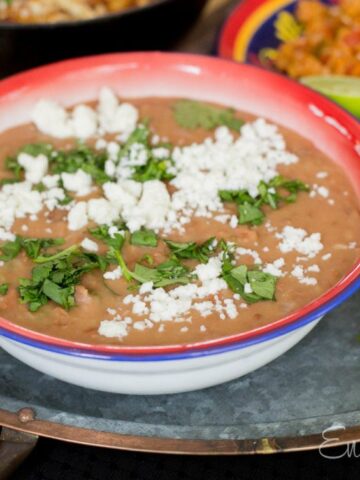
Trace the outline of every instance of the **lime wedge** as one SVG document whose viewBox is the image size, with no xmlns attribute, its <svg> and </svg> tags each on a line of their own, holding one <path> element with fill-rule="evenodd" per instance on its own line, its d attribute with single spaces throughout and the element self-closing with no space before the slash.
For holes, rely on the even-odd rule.
<svg viewBox="0 0 360 480">
<path fill-rule="evenodd" d="M 360 118 L 360 78 L 350 76 L 328 75 L 326 76 L 309 76 L 301 78 L 301 82 L 307 86 L 322 93 L 338 103 L 353 114 Z"/>
</svg>

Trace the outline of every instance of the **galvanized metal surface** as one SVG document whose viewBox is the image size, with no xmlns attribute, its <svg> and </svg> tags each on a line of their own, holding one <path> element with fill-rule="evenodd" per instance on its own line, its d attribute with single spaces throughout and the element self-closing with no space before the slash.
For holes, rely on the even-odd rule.
<svg viewBox="0 0 360 480">
<path fill-rule="evenodd" d="M 69 427 L 66 431 L 67 440 L 71 440 L 71 427 L 92 430 L 83 434 L 82 439 L 74 433 L 74 440 L 86 443 L 93 443 L 117 446 L 113 436 L 108 442 L 98 435 L 105 432 L 122 436 L 120 448 L 126 448 L 126 435 L 131 449 L 148 449 L 148 439 L 160 439 L 159 449 L 163 452 L 169 444 L 169 451 L 176 450 L 181 446 L 182 451 L 191 450 L 193 441 L 202 441 L 202 452 L 207 442 L 212 451 L 218 441 L 223 453 L 231 453 L 235 450 L 234 442 L 245 441 L 260 442 L 264 450 L 277 447 L 266 446 L 263 439 L 279 439 L 281 450 L 287 449 L 280 439 L 291 438 L 291 449 L 296 448 L 296 437 L 300 448 L 306 448 L 305 436 L 318 435 L 309 442 L 314 446 L 322 441 L 321 432 L 335 425 L 343 432 L 348 428 L 355 428 L 355 435 L 360 439 L 357 429 L 360 425 L 360 344 L 357 337 L 360 332 L 360 295 L 358 294 L 320 322 L 319 326 L 304 340 L 289 352 L 269 365 L 238 380 L 203 391 L 168 396 L 140 397 L 102 393 L 69 385 L 39 373 L 13 359 L 4 352 L 0 353 L 1 374 L 0 383 L 0 409 L 15 413 L 21 408 L 30 407 L 36 412 L 37 429 L 32 419 L 22 425 L 15 425 L 7 416 L 7 422 L 1 419 L 5 416 L 0 410 L 0 424 L 6 424 L 35 433 L 39 432 L 41 420 Z M 56 434 L 56 425 L 41 434 L 61 437 L 61 433 Z M 181 445 L 171 447 L 171 440 L 181 440 Z M 236 451 L 242 450 L 237 443 Z"/>
</svg>

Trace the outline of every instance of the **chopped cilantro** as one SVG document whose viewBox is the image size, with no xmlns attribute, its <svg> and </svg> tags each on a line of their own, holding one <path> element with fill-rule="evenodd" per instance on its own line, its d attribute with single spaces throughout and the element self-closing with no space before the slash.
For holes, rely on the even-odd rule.
<svg viewBox="0 0 360 480">
<path fill-rule="evenodd" d="M 124 244 L 125 240 L 124 236 L 120 233 L 116 233 L 111 236 L 109 233 L 109 225 L 101 225 L 94 228 L 89 229 L 89 233 L 97 239 L 102 241 L 108 246 L 118 250 L 121 250 Z M 122 223 L 116 226 L 121 230 L 125 229 L 125 227 Z"/>
<path fill-rule="evenodd" d="M 105 163 L 107 159 L 106 153 L 102 152 L 98 152 L 83 144 L 79 144 L 76 148 L 66 151 L 64 150 L 55 152 L 51 156 L 50 169 L 53 174 L 59 174 L 65 172 L 70 173 L 74 173 L 79 169 L 81 169 L 87 173 L 90 174 L 95 183 L 102 185 L 104 183 L 112 179 L 105 173 Z"/>
<path fill-rule="evenodd" d="M 158 241 L 156 233 L 152 230 L 147 230 L 144 229 L 136 231 L 131 235 L 130 239 L 130 243 L 133 245 L 137 246 L 152 247 L 156 247 L 158 243 Z"/>
<path fill-rule="evenodd" d="M 309 191 L 309 186 L 300 180 L 295 179 L 293 180 L 285 178 L 279 175 L 275 177 L 267 183 L 262 180 L 258 186 L 258 196 L 252 197 L 247 190 L 219 190 L 219 196 L 222 201 L 236 203 L 238 207 L 239 223 L 244 224 L 258 225 L 262 223 L 265 216 L 261 208 L 264 205 L 268 205 L 274 209 L 279 208 L 280 203 L 293 203 L 297 198 L 297 194 L 302 191 L 306 192 Z M 282 192 L 286 192 L 285 196 Z"/>
<path fill-rule="evenodd" d="M 27 238 L 23 238 L 21 244 L 26 253 L 29 258 L 35 259 L 39 256 L 42 250 L 45 250 L 51 247 L 58 246 L 62 245 L 64 242 L 64 238 L 48 239 L 41 239 Z"/>
<path fill-rule="evenodd" d="M 212 237 L 200 245 L 195 242 L 191 242 L 183 243 L 166 240 L 166 243 L 175 258 L 180 259 L 196 259 L 202 263 L 206 263 L 211 255 L 214 253 L 214 245 L 215 237 Z"/>
<path fill-rule="evenodd" d="M 6 262 L 11 260 L 17 257 L 17 256 L 20 252 L 22 248 L 22 240 L 20 236 L 16 236 L 15 240 L 13 241 L 8 241 L 3 244 L 0 248 L 1 252 L 0 256 L 0 260 Z"/>
<path fill-rule="evenodd" d="M 9 284 L 7 283 L 2 283 L 4 284 L 0 284 L 0 295 L 3 296 L 7 294 L 9 288 Z"/>
<path fill-rule="evenodd" d="M 23 249 L 29 258 L 35 259 L 39 258 L 40 253 L 45 250 L 51 247 L 62 245 L 65 241 L 61 238 L 53 239 L 44 238 L 40 239 L 16 236 L 15 240 L 6 242 L 0 247 L 1 253 L 0 260 L 5 261 L 9 261 L 14 259 Z"/>
<path fill-rule="evenodd" d="M 131 150 L 131 148 L 134 144 L 142 146 L 143 151 L 146 156 L 145 163 L 141 162 L 141 165 L 134 165 L 132 175 L 132 179 L 139 182 L 145 182 L 151 180 L 160 180 L 165 181 L 173 179 L 173 175 L 168 172 L 169 167 L 173 164 L 169 154 L 169 158 L 161 159 L 155 157 L 153 153 L 154 147 L 150 146 L 150 129 L 144 124 L 140 124 L 132 133 L 126 142 L 122 147 L 119 154 L 119 161 L 128 156 Z M 162 145 L 157 145 L 155 148 L 157 148 Z"/>
<path fill-rule="evenodd" d="M 264 214 L 260 208 L 254 205 L 247 203 L 238 206 L 239 220 L 239 224 L 248 224 L 257 225 L 261 224 L 264 218 Z"/>
<path fill-rule="evenodd" d="M 190 282 L 193 277 L 189 270 L 176 259 L 170 259 L 154 268 L 147 267 L 140 264 L 136 264 L 133 272 L 131 272 L 131 277 L 141 283 L 153 282 L 155 288 L 170 286 L 176 284 L 186 284 Z"/>
<path fill-rule="evenodd" d="M 220 245 L 223 251 L 223 257 L 222 276 L 230 289 L 241 296 L 247 303 L 253 303 L 266 300 L 275 300 L 275 294 L 277 278 L 269 273 L 266 273 L 257 269 L 250 269 L 245 265 L 233 266 L 234 255 L 227 243 L 223 242 Z M 245 284 L 251 285 L 252 293 L 245 292 Z"/>
<path fill-rule="evenodd" d="M 191 100 L 178 100 L 174 106 L 174 115 L 177 122 L 181 127 L 190 129 L 201 128 L 208 130 L 214 129 L 218 126 L 224 125 L 239 132 L 240 127 L 244 124 L 243 120 L 236 118 L 234 109 L 226 109 L 208 105 L 203 103 Z"/>
<path fill-rule="evenodd" d="M 51 300 L 58 304 L 63 308 L 68 309 L 75 305 L 75 287 L 80 281 L 82 276 L 86 273 L 101 267 L 100 257 L 95 254 L 86 253 L 79 251 L 78 245 L 74 245 L 55 255 L 41 258 L 37 265 L 32 269 L 31 278 L 20 278 L 19 292 L 21 302 L 27 304 L 30 311 L 34 312 Z"/>
</svg>

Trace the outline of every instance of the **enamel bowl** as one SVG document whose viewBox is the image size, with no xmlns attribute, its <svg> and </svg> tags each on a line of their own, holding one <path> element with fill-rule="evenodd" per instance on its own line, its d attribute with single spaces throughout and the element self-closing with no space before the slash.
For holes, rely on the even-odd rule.
<svg viewBox="0 0 360 480">
<path fill-rule="evenodd" d="M 36 101 L 43 97 L 53 98 L 69 106 L 75 103 L 95 99 L 100 87 L 106 85 L 122 96 L 131 97 L 154 96 L 185 97 L 216 102 L 234 107 L 269 119 L 296 131 L 306 138 L 311 139 L 317 147 L 346 170 L 356 190 L 360 195 L 360 126 L 352 117 L 335 104 L 305 87 L 282 76 L 250 66 L 212 58 L 183 54 L 134 53 L 109 55 L 72 60 L 29 71 L 0 82 L 0 109 L 7 114 L 0 117 L 0 130 L 29 121 L 29 115 Z M 301 340 L 323 316 L 350 296 L 360 285 L 360 261 L 344 278 L 322 296 L 293 314 L 260 328 L 232 336 L 194 344 L 154 347 L 98 346 L 71 342 L 30 331 L 0 318 L 0 344 L 4 350 L 33 368 L 62 380 L 81 386 L 111 392 L 133 394 L 160 394 L 182 392 L 204 388 L 237 378 L 266 364 L 285 352 Z"/>
</svg>

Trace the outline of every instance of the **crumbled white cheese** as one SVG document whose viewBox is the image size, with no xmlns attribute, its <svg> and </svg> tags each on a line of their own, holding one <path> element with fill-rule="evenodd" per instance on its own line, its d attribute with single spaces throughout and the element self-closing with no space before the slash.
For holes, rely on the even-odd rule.
<svg viewBox="0 0 360 480">
<path fill-rule="evenodd" d="M 326 253 L 328 254 L 325 254 L 321 257 L 323 261 L 325 261 L 329 260 L 332 256 L 332 254 L 330 253 Z"/>
<path fill-rule="evenodd" d="M 230 221 L 230 227 L 232 228 L 236 228 L 238 225 L 238 219 L 236 215 L 232 215 Z"/>
<path fill-rule="evenodd" d="M 321 233 L 313 233 L 309 235 L 305 230 L 301 228 L 297 228 L 290 226 L 285 226 L 281 232 L 275 234 L 276 238 L 281 239 L 281 241 L 278 246 L 282 253 L 286 253 L 290 252 L 294 250 L 309 258 L 313 258 L 323 249 L 323 245 L 321 242 Z"/>
<path fill-rule="evenodd" d="M 103 87 L 100 92 L 99 96 L 98 111 L 98 116 L 100 127 L 107 133 L 120 133 L 127 137 L 129 136 L 136 127 L 138 119 L 138 110 L 132 105 L 128 103 L 119 104 L 119 101 L 112 90 L 106 87 Z"/>
<path fill-rule="evenodd" d="M 41 100 L 36 104 L 32 114 L 32 120 L 35 124 L 38 130 L 46 134 L 59 138 L 64 138 L 73 136 L 74 134 L 72 126 L 69 120 L 69 115 L 67 111 L 57 103 L 55 101 L 47 100 Z"/>
<path fill-rule="evenodd" d="M 84 196 L 88 195 L 91 191 L 92 179 L 91 175 L 85 172 L 81 169 L 79 169 L 74 173 L 69 173 L 65 172 L 61 174 L 61 178 L 65 189 L 71 192 L 74 192 L 78 196 Z"/>
<path fill-rule="evenodd" d="M 97 131 L 97 116 L 95 111 L 89 106 L 80 104 L 76 106 L 72 112 L 72 117 L 70 120 L 70 124 L 72 127 L 74 136 L 77 138 L 88 138 L 95 135 Z"/>
<path fill-rule="evenodd" d="M 116 221 L 119 217 L 119 210 L 112 203 L 107 200 L 103 198 L 96 198 L 88 201 L 87 205 L 88 215 L 89 219 L 100 225 L 101 224 L 111 224 Z"/>
<path fill-rule="evenodd" d="M 268 273 L 276 277 L 280 277 L 284 275 L 284 274 L 281 269 L 285 264 L 285 261 L 283 257 L 276 259 L 274 262 L 266 264 L 266 265 L 263 270 L 266 273 Z"/>
<path fill-rule="evenodd" d="M 122 276 L 122 271 L 120 267 L 118 267 L 111 271 L 109 271 L 104 273 L 103 277 L 108 280 L 117 280 L 121 278 Z"/>
<path fill-rule="evenodd" d="M 124 209 L 122 215 L 130 231 L 134 231 L 144 227 L 152 229 L 161 229 L 165 224 L 170 205 L 170 196 L 164 183 L 158 180 L 152 180 L 144 183 L 141 197 L 137 205 L 131 209 Z"/>
<path fill-rule="evenodd" d="M 99 248 L 96 242 L 86 237 L 86 239 L 85 237 L 81 243 L 81 246 L 86 250 L 90 252 L 97 252 Z"/>
<path fill-rule="evenodd" d="M 120 316 L 116 316 L 113 320 L 103 320 L 100 324 L 98 331 L 99 334 L 108 338 L 112 338 L 116 337 L 120 338 L 124 337 L 128 335 L 129 327 L 130 322 L 127 320 L 132 320 L 127 316 L 123 321 Z"/>
<path fill-rule="evenodd" d="M 40 154 L 35 157 L 23 152 L 19 154 L 17 159 L 19 164 L 24 168 L 25 172 L 25 180 L 33 184 L 40 183 L 47 172 L 48 168 L 48 158 L 44 154 Z"/>
<path fill-rule="evenodd" d="M 326 178 L 329 174 L 327 172 L 323 171 L 319 171 L 318 173 L 317 171 L 316 177 L 320 179 L 322 179 Z"/>
<path fill-rule="evenodd" d="M 0 227 L 0 240 L 3 241 L 14 241 L 16 237 L 13 233 L 9 232 L 4 230 L 4 228 Z"/>
<path fill-rule="evenodd" d="M 242 247 L 238 247 L 237 249 L 236 247 L 236 255 L 237 257 L 247 255 L 253 258 L 255 264 L 261 264 L 262 262 L 261 258 L 256 250 L 254 250 Z"/>
<path fill-rule="evenodd" d="M 221 273 L 222 263 L 219 257 L 213 257 L 205 264 L 200 264 L 196 266 L 195 271 L 198 278 L 202 283 L 208 280 L 214 279 L 219 277 Z"/>
<path fill-rule="evenodd" d="M 38 191 L 32 190 L 32 184 L 29 182 L 19 182 L 17 183 L 4 185 L 0 192 L 0 227 L 7 231 L 10 230 L 16 218 L 24 218 L 38 213 L 42 210 L 43 206 L 44 195 Z"/>
<path fill-rule="evenodd" d="M 124 140 L 129 136 L 136 127 L 138 119 L 138 111 L 134 106 L 128 103 L 124 103 L 120 104 L 116 96 L 110 89 L 105 87 L 100 91 L 97 111 L 86 105 L 80 104 L 70 111 L 68 111 L 55 101 L 42 99 L 36 104 L 32 113 L 32 119 L 39 131 L 57 138 L 75 137 L 85 139 L 101 133 L 120 133 Z M 105 147 L 103 143 L 97 144 L 97 148 L 101 149 Z"/>
<path fill-rule="evenodd" d="M 328 198 L 329 196 L 329 189 L 324 186 L 319 186 L 318 184 L 314 184 L 312 189 L 309 195 L 311 198 L 315 198 L 318 195 L 324 198 Z M 330 204 L 330 199 L 329 202 Z"/>
<path fill-rule="evenodd" d="M 254 293 L 253 292 L 253 290 L 250 284 L 251 283 L 245 283 L 244 288 L 244 292 L 248 294 Z"/>
<path fill-rule="evenodd" d="M 308 268 L 307 266 L 307 271 L 310 272 L 316 272 L 316 273 L 320 272 L 320 269 L 318 265 L 316 264 L 312 265 L 311 264 Z"/>
<path fill-rule="evenodd" d="M 254 197 L 258 195 L 257 186 L 261 180 L 268 181 L 278 174 L 277 166 L 281 164 L 291 164 L 297 162 L 297 157 L 286 151 L 284 139 L 275 126 L 268 123 L 264 119 L 259 119 L 242 127 L 240 137 L 235 140 L 227 127 L 219 127 L 215 132 L 215 139 L 208 138 L 203 143 L 182 147 L 176 147 L 172 155 L 176 177 L 170 182 L 176 189 L 171 198 L 171 210 L 182 212 L 186 209 L 190 210 L 187 217 L 196 216 L 209 217 L 212 212 L 221 212 L 223 205 L 218 195 L 219 190 L 234 190 L 245 189 Z M 176 215 L 173 224 L 177 221 Z M 230 218 L 234 225 L 234 219 Z"/>
<path fill-rule="evenodd" d="M 72 231 L 78 230 L 86 226 L 88 222 L 87 207 L 87 202 L 79 202 L 73 206 L 69 212 L 68 217 L 68 229 Z"/>
<path fill-rule="evenodd" d="M 303 266 L 297 265 L 296 265 L 291 272 L 291 275 L 296 278 L 299 282 L 299 283 L 307 285 L 312 286 L 316 285 L 318 282 L 316 278 L 307 276 L 305 274 L 306 272 Z"/>
<path fill-rule="evenodd" d="M 221 261 L 219 257 L 214 257 L 209 260 L 207 264 L 197 265 L 195 271 L 199 279 L 199 284 L 190 284 L 176 287 L 168 291 L 162 288 L 158 288 L 154 289 L 151 282 L 143 284 L 140 288 L 137 295 L 129 295 L 125 297 L 123 301 L 125 305 L 133 304 L 132 313 L 135 315 L 147 315 L 150 321 L 156 323 L 170 321 L 186 321 L 185 315 L 192 309 L 198 311 L 203 318 L 214 312 L 219 312 L 220 316 L 231 318 L 237 317 L 237 309 L 233 299 L 226 299 L 222 301 L 218 298 L 217 293 L 227 288 L 225 281 L 220 278 L 221 272 Z"/>
<path fill-rule="evenodd" d="M 49 189 L 57 187 L 59 183 L 60 177 L 60 175 L 56 174 L 54 175 L 45 175 L 42 179 L 41 181 L 45 187 Z"/>
</svg>

